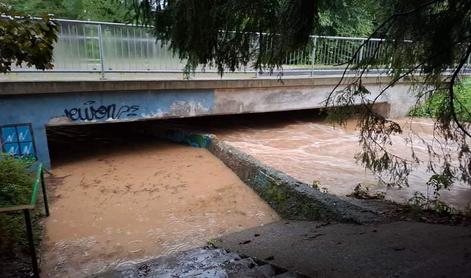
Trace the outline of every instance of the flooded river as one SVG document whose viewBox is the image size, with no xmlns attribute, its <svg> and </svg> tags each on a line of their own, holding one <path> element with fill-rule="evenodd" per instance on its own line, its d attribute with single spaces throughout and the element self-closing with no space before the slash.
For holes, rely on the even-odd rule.
<svg viewBox="0 0 471 278">
<path fill-rule="evenodd" d="M 242 119 L 238 124 L 232 123 L 226 126 L 218 124 L 216 128 L 210 130 L 227 142 L 272 167 L 282 171 L 308 184 L 319 182 L 322 187 L 330 193 L 342 196 L 352 193 L 356 185 L 361 184 L 367 186 L 373 194 L 377 192 L 386 193 L 386 198 L 394 201 L 405 202 L 414 195 L 416 191 L 427 194 L 426 182 L 430 176 L 425 165 L 416 166 L 412 172 L 409 179 L 410 186 L 405 188 L 389 188 L 378 183 L 377 177 L 356 162 L 354 156 L 360 149 L 358 142 L 358 132 L 355 121 L 351 121 L 344 127 L 339 126 L 335 127 L 323 120 L 303 115 L 302 119 L 294 117 L 287 119 L 270 119 L 269 115 L 263 120 Z M 418 156 L 423 159 L 428 158 L 426 145 L 419 138 L 432 143 L 433 121 L 426 119 L 397 119 L 404 128 L 405 133 L 401 136 L 393 136 L 392 152 L 407 157 L 410 149 L 410 144 L 406 142 L 405 138 L 413 138 L 414 147 Z M 439 199 L 456 208 L 464 209 L 471 204 L 471 186 L 457 182 L 450 190 L 443 190 Z M 410 134 L 409 127 L 412 127 L 414 136 Z M 429 188 L 429 196 L 434 191 Z"/>
<path fill-rule="evenodd" d="M 119 136 L 112 128 L 101 133 L 96 133 L 91 137 L 83 136 L 82 131 L 70 134 L 67 139 L 50 133 L 54 177 L 48 180 L 52 198 L 51 216 L 45 220 L 45 235 L 41 245 L 42 271 L 44 277 L 82 277 L 112 268 L 130 261 L 143 260 L 203 245 L 209 240 L 221 235 L 269 223 L 279 219 L 278 215 L 229 169 L 205 149 L 200 149 L 159 141 Z M 117 132 L 126 134 L 126 128 L 121 128 Z M 119 142 L 112 142 L 115 135 Z"/>
<path fill-rule="evenodd" d="M 211 238 L 276 221 L 280 217 L 229 169 L 205 149 L 194 148 L 137 136 L 125 125 L 94 125 L 85 127 L 55 128 L 48 135 L 52 156 L 54 176 L 48 180 L 53 201 L 51 215 L 45 221 L 45 232 L 41 247 L 41 263 L 43 275 L 47 277 L 82 277 L 134 261 L 139 261 L 203 245 Z M 342 196 L 350 194 L 358 183 L 368 186 L 372 193 L 383 191 L 388 199 L 405 203 L 417 191 L 427 194 L 425 183 L 429 175 L 424 165 L 416 167 L 410 177 L 410 187 L 399 189 L 379 185 L 375 176 L 355 162 L 354 155 L 359 151 L 357 131 L 353 120 L 345 127 L 335 127 L 308 112 L 286 114 L 247 115 L 239 117 L 216 117 L 170 121 L 163 124 L 216 134 L 221 139 L 273 167 L 309 184 L 316 182 L 330 193 Z M 457 208 L 464 209 L 471 203 L 471 185 L 456 184 L 450 189 L 441 193 L 440 199 Z M 427 142 L 432 140 L 433 121 L 421 119 L 399 119 L 403 126 L 412 125 L 414 132 Z M 409 147 L 404 136 L 394 136 L 394 152 L 404 155 Z M 424 143 L 414 141 L 417 154 L 423 158 L 428 154 Z M 155 127 L 160 122 L 151 121 L 136 124 L 133 128 Z"/>
</svg>

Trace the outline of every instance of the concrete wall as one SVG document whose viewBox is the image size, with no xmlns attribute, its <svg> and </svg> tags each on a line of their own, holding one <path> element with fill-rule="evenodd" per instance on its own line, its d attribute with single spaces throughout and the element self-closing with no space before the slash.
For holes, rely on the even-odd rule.
<svg viewBox="0 0 471 278">
<path fill-rule="evenodd" d="M 339 78 L 321 78 L 287 79 L 281 81 L 274 79 L 242 80 L 157 81 L 94 81 L 14 82 L 0 82 L 0 126 L 28 123 L 32 125 L 36 150 L 38 159 L 49 166 L 49 158 L 45 126 L 50 125 L 63 125 L 101 123 L 194 116 L 282 111 L 318 108 L 323 107 L 323 102 Z M 380 98 L 380 102 L 389 102 L 391 106 L 390 112 L 393 117 L 405 115 L 414 102 L 414 98 L 409 95 L 410 84 L 406 82 L 397 85 Z M 378 92 L 385 81 L 375 78 L 365 80 L 366 86 L 373 92 Z"/>
<path fill-rule="evenodd" d="M 196 147 L 206 148 L 234 172 L 243 182 L 249 186 L 281 216 L 285 219 L 298 220 L 311 220 L 335 221 L 359 223 L 370 223 L 383 221 L 382 217 L 373 211 L 364 209 L 350 202 L 348 198 L 340 198 L 320 191 L 281 172 L 266 165 L 249 155 L 221 141 L 214 135 L 189 133 L 183 130 L 175 129 L 163 130 L 157 127 L 156 129 L 136 130 L 146 136 L 152 136 Z"/>
</svg>

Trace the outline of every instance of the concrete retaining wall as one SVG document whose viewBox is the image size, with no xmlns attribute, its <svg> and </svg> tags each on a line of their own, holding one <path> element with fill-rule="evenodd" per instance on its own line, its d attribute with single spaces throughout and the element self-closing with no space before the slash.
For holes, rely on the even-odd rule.
<svg viewBox="0 0 471 278">
<path fill-rule="evenodd" d="M 188 133 L 182 130 L 177 130 L 173 129 L 164 131 L 160 130 L 150 131 L 154 136 L 176 142 L 198 147 L 206 148 L 232 170 L 241 180 L 252 188 L 263 199 L 281 216 L 286 219 L 299 220 L 317 220 L 362 223 L 367 223 L 379 221 L 380 217 L 376 214 L 359 207 L 335 196 L 320 191 L 262 163 L 256 159 L 221 141 L 215 135 L 203 135 Z"/>
</svg>

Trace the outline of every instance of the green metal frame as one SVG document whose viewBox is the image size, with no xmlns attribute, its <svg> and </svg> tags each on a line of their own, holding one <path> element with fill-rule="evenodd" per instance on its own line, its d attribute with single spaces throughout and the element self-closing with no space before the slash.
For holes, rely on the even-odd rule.
<svg viewBox="0 0 471 278">
<path fill-rule="evenodd" d="M 26 232 L 28 240 L 32 262 L 33 273 L 35 278 L 39 278 L 39 269 L 34 241 L 33 231 L 30 211 L 35 209 L 36 205 L 39 188 L 41 185 L 42 195 L 43 195 L 45 212 L 46 216 L 50 215 L 45 181 L 44 176 L 44 169 L 42 164 L 40 163 L 38 167 L 33 185 L 30 203 L 26 205 L 12 206 L 10 207 L 0 208 L 0 213 L 4 212 L 2 213 L 17 211 L 23 211 L 25 220 Z"/>
</svg>

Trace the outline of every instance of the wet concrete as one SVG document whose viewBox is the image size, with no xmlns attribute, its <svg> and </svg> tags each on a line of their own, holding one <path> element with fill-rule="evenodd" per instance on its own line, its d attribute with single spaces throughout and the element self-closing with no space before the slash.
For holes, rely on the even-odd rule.
<svg viewBox="0 0 471 278">
<path fill-rule="evenodd" d="M 295 270 L 302 274 L 312 277 L 471 277 L 471 227 L 464 227 L 408 222 L 397 222 L 386 224 L 368 225 L 332 224 L 321 222 L 282 221 L 224 236 L 215 244 L 219 247 L 224 248 L 291 270 Z"/>
</svg>

